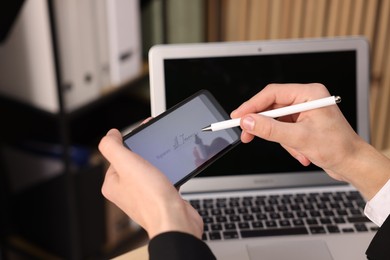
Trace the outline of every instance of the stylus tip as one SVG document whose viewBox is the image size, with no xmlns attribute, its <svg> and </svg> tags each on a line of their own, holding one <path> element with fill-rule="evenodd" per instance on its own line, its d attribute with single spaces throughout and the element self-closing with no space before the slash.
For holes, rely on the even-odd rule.
<svg viewBox="0 0 390 260">
<path fill-rule="evenodd" d="M 212 131 L 211 126 L 207 126 L 207 127 L 202 128 L 202 131 Z"/>
</svg>

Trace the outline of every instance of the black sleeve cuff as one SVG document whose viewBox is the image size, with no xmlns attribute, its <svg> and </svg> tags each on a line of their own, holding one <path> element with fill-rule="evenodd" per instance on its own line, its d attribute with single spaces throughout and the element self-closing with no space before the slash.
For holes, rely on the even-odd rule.
<svg viewBox="0 0 390 260">
<path fill-rule="evenodd" d="M 149 253 L 149 259 L 151 260 L 168 259 L 173 260 L 177 259 L 196 260 L 202 259 L 203 260 L 216 259 L 215 257 L 206 243 L 192 235 L 186 233 L 173 231 L 160 234 L 153 238 L 149 243 L 148 249 Z"/>
<path fill-rule="evenodd" d="M 371 242 L 366 252 L 367 258 L 371 260 L 385 260 L 390 259 L 390 214 L 382 225 Z"/>
</svg>

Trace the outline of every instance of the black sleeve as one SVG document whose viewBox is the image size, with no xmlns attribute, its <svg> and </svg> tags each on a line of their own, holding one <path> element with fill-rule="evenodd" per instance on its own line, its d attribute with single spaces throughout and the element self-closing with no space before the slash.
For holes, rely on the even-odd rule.
<svg viewBox="0 0 390 260">
<path fill-rule="evenodd" d="M 163 260 L 168 259 L 173 260 L 177 259 L 196 260 L 202 259 L 203 260 L 216 259 L 208 246 L 201 240 L 189 234 L 180 232 L 167 232 L 158 235 L 151 240 L 148 247 L 149 255 L 149 260 Z"/>
<path fill-rule="evenodd" d="M 377 232 L 370 244 L 366 252 L 367 258 L 371 260 L 386 260 L 390 259 L 390 215 L 389 215 L 386 220 L 381 227 Z"/>
</svg>

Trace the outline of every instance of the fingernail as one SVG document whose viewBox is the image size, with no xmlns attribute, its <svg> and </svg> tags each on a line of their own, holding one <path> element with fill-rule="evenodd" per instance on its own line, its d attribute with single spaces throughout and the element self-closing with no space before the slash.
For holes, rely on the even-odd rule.
<svg viewBox="0 0 390 260">
<path fill-rule="evenodd" d="M 117 130 L 113 129 L 111 129 L 105 134 L 108 135 L 114 135 L 114 132 Z"/>
<path fill-rule="evenodd" d="M 245 117 L 242 121 L 243 126 L 244 130 L 251 131 L 254 129 L 255 123 L 254 119 L 252 117 L 248 116 L 249 117 Z"/>
<path fill-rule="evenodd" d="M 236 109 L 234 110 L 230 113 L 231 116 L 235 114 L 236 113 Z"/>
</svg>

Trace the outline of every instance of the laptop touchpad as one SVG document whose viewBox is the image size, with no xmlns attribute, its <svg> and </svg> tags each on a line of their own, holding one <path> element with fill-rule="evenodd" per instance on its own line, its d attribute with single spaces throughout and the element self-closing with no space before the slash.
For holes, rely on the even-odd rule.
<svg viewBox="0 0 390 260">
<path fill-rule="evenodd" d="M 294 260 L 310 259 L 323 260 L 333 260 L 325 241 L 316 240 L 314 241 L 292 241 L 278 242 L 272 243 L 265 245 L 248 245 L 247 247 L 250 259 L 253 260 L 261 259 L 264 260 L 287 260 L 285 259 Z"/>
</svg>

